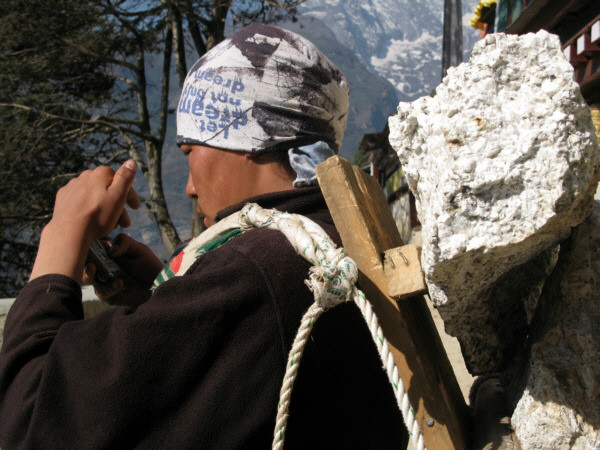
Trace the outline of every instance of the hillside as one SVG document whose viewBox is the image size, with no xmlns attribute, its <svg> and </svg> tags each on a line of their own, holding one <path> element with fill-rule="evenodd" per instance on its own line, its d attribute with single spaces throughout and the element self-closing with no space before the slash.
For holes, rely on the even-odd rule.
<svg viewBox="0 0 600 450">
<path fill-rule="evenodd" d="M 347 77 L 350 87 L 350 108 L 347 128 L 340 154 L 351 161 L 362 138 L 365 133 L 381 130 L 387 121 L 388 116 L 395 111 L 399 100 L 398 96 L 390 82 L 375 73 L 369 71 L 352 50 L 340 43 L 333 33 L 321 20 L 307 17 L 298 24 L 285 24 L 284 26 L 302 35 L 316 44 L 319 48 Z"/>
</svg>

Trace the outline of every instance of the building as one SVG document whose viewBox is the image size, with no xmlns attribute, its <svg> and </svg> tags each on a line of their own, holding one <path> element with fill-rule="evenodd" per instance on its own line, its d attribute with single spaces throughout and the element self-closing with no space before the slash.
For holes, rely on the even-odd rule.
<svg viewBox="0 0 600 450">
<path fill-rule="evenodd" d="M 378 180 L 384 191 L 394 219 L 397 225 L 404 243 L 410 242 L 420 245 L 420 234 L 421 226 L 417 214 L 415 197 L 409 189 L 396 153 L 389 143 L 389 127 L 387 124 L 382 132 L 365 134 L 359 146 L 359 153 L 368 155 L 368 164 L 364 169 Z"/>
<path fill-rule="evenodd" d="M 600 1 L 596 0 L 499 0 L 496 9 L 496 31 L 514 34 L 524 34 L 542 29 L 559 36 L 565 55 L 575 69 L 575 79 L 580 85 L 582 94 L 589 105 L 600 103 Z"/>
</svg>

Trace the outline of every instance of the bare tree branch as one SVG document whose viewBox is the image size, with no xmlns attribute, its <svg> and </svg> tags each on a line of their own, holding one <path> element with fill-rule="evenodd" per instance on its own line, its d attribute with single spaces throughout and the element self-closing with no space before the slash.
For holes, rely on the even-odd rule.
<svg viewBox="0 0 600 450">
<path fill-rule="evenodd" d="M 270 0 L 265 0 L 265 3 L 280 8 L 291 8 L 299 5 L 305 2 L 307 0 L 300 0 L 294 1 L 290 3 L 289 4 L 286 0 L 284 4 L 279 3 L 278 1 Z"/>
<path fill-rule="evenodd" d="M 90 50 L 90 48 L 76 42 L 72 42 L 66 39 L 61 40 L 68 46 L 75 48 L 82 53 L 98 58 L 102 56 Z M 128 61 L 111 57 L 104 57 L 106 62 L 110 63 L 133 70 L 135 70 L 136 66 L 128 62 Z"/>
<path fill-rule="evenodd" d="M 206 44 L 199 27 L 198 20 L 197 16 L 194 11 L 191 0 L 186 0 L 185 5 L 184 14 L 188 23 L 189 30 L 197 52 L 200 57 L 206 53 Z"/>
<path fill-rule="evenodd" d="M 33 112 L 55 119 L 70 122 L 91 125 L 104 125 L 115 129 L 123 133 L 127 133 L 146 140 L 155 141 L 156 139 L 154 136 L 140 132 L 130 128 L 123 127 L 113 122 L 113 118 L 105 116 L 103 120 L 99 119 L 81 119 L 53 114 L 47 112 L 36 108 L 14 103 L 0 103 L 0 107 L 11 107 Z M 118 121 L 127 119 L 115 119 Z"/>
<path fill-rule="evenodd" d="M 123 132 L 119 132 L 123 138 L 127 143 L 127 150 L 129 154 L 134 160 L 142 172 L 145 177 L 148 172 L 148 167 L 146 163 L 141 156 L 140 152 L 138 150 L 133 141 L 127 133 Z"/>
<path fill-rule="evenodd" d="M 138 120 L 122 118 L 101 114 L 96 116 L 91 120 L 96 121 L 108 121 L 112 122 L 117 123 L 127 124 L 135 126 L 140 126 L 140 122 Z"/>
<path fill-rule="evenodd" d="M 110 75 L 113 76 L 115 80 L 121 81 L 130 85 L 132 85 L 134 84 L 134 80 L 130 78 L 121 76 L 118 76 Z"/>
<path fill-rule="evenodd" d="M 171 30 L 171 35 L 175 52 L 175 63 L 179 86 L 182 87 L 187 73 L 187 66 L 185 52 L 185 45 L 181 10 L 177 4 L 171 0 L 160 0 L 167 6 L 168 10 L 169 29 Z"/>
<path fill-rule="evenodd" d="M 49 220 L 52 216 L 52 214 L 47 214 L 45 215 L 38 216 L 16 215 L 0 215 L 0 219 L 5 220 L 29 221 L 42 221 Z"/>
<path fill-rule="evenodd" d="M 169 89 L 170 79 L 170 72 L 172 49 L 174 37 L 172 27 L 168 27 L 166 31 L 165 46 L 163 54 L 163 65 L 161 87 L 161 101 L 159 123 L 159 127 L 157 135 L 159 145 L 162 149 L 166 132 L 168 116 Z"/>
<path fill-rule="evenodd" d="M 156 7 L 141 11 L 137 11 L 133 12 L 125 10 L 115 6 L 112 6 L 113 11 L 117 11 L 119 15 L 127 17 L 138 17 L 151 16 L 157 14 L 162 10 L 162 6 L 156 6 Z"/>
</svg>

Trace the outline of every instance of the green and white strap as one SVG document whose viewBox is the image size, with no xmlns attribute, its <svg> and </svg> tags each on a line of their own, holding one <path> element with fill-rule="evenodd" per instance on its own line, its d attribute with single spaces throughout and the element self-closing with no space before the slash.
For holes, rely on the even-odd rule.
<svg viewBox="0 0 600 450">
<path fill-rule="evenodd" d="M 208 252 L 217 248 L 242 234 L 240 218 L 240 212 L 237 212 L 221 220 L 216 224 L 210 227 L 189 242 L 182 251 L 177 254 L 166 266 L 160 273 L 154 281 L 152 288 L 153 290 L 169 279 L 178 276 L 185 274 L 194 263 L 198 259 Z"/>
</svg>

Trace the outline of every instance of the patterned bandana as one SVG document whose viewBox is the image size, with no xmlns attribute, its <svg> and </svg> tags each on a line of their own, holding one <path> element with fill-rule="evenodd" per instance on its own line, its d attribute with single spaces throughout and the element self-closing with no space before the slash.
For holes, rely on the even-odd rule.
<svg viewBox="0 0 600 450">
<path fill-rule="evenodd" d="M 347 120 L 349 87 L 345 77 L 311 42 L 296 34 L 277 27 L 254 23 L 242 29 L 200 58 L 188 73 L 179 102 L 177 116 L 177 144 L 196 144 L 237 151 L 260 152 L 283 150 L 300 147 L 323 141 L 337 154 L 340 147 Z"/>
</svg>

